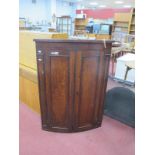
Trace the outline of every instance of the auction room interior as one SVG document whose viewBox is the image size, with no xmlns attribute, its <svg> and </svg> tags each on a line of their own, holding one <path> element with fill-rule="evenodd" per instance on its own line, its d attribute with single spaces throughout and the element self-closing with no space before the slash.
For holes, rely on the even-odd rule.
<svg viewBox="0 0 155 155">
<path fill-rule="evenodd" d="M 19 89 L 20 111 L 20 155 L 134 155 L 135 139 L 135 4 L 134 0 L 25 0 L 19 0 Z"/>
</svg>

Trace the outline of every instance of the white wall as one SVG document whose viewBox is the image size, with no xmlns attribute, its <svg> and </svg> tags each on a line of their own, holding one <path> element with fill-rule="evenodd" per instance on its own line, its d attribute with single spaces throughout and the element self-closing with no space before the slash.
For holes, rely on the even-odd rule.
<svg viewBox="0 0 155 155">
<path fill-rule="evenodd" d="M 75 3 L 71 5 L 69 4 L 71 3 L 65 2 L 62 0 L 57 0 L 56 10 L 56 14 L 58 18 L 59 17 L 63 15 L 65 15 L 73 17 L 76 15 L 76 7 Z"/>
<path fill-rule="evenodd" d="M 45 22 L 45 19 L 47 22 L 51 22 L 52 16 L 52 10 L 51 12 L 52 6 L 52 1 L 54 0 L 36 0 L 36 4 L 34 4 L 33 5 L 32 0 L 19 0 L 19 17 L 23 17 L 28 19 L 34 23 L 38 22 L 36 21 L 43 22 L 41 21 Z M 56 3 L 56 16 L 58 17 L 64 15 L 69 15 L 73 17 L 75 16 L 76 5 L 75 4 L 72 6 L 67 2 L 62 1 L 64 0 L 57 0 Z"/>
<path fill-rule="evenodd" d="M 45 21 L 49 22 L 51 19 L 51 10 L 50 12 L 51 4 L 51 0 L 36 0 L 36 4 L 34 4 L 33 5 L 32 0 L 19 0 L 19 17 L 23 17 L 28 19 L 34 23 L 38 21 L 40 22 L 43 21 L 47 20 Z"/>
</svg>

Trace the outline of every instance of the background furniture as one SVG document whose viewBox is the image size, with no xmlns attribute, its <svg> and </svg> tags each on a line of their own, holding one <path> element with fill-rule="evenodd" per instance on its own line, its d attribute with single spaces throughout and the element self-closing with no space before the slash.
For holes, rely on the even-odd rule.
<svg viewBox="0 0 155 155">
<path fill-rule="evenodd" d="M 48 31 L 51 32 L 56 32 L 56 29 L 54 28 L 48 28 Z"/>
<path fill-rule="evenodd" d="M 79 36 L 79 37 L 83 36 L 87 36 L 87 34 L 88 34 L 86 30 L 74 30 L 74 36 Z"/>
<path fill-rule="evenodd" d="M 33 110 L 39 113 L 40 113 L 39 99 L 38 84 L 37 74 L 36 70 L 34 70 L 30 68 L 23 65 L 18 66 L 20 67 L 19 72 L 20 76 L 19 77 L 19 94 L 20 102 L 24 103 Z"/>
<path fill-rule="evenodd" d="M 124 54 L 131 53 L 135 53 L 134 47 L 135 45 L 135 36 L 133 35 L 127 34 L 120 32 L 114 32 L 112 35 L 112 40 L 116 40 L 115 41 L 113 44 L 111 55 L 112 67 L 112 75 L 113 77 L 115 73 L 115 69 L 116 59 L 124 55 Z M 117 43 L 119 44 L 114 44 Z"/>
<path fill-rule="evenodd" d="M 102 118 L 102 110 L 104 102 L 105 94 L 107 83 L 109 62 L 110 58 L 112 41 L 108 41 L 84 40 L 58 40 L 36 39 L 36 50 L 38 70 L 39 87 L 40 97 L 40 101 L 42 121 L 42 127 L 44 130 L 64 132 L 73 132 L 82 131 L 95 128 L 101 126 Z M 104 46 L 106 43 L 106 47 Z"/>
<path fill-rule="evenodd" d="M 106 95 L 105 106 L 104 111 L 105 115 L 106 115 L 122 122 L 132 127 L 136 126 L 135 125 L 135 93 L 130 90 L 126 88 L 122 87 L 117 87 L 108 91 Z"/>
<path fill-rule="evenodd" d="M 108 39 L 106 40 L 110 39 L 109 40 L 111 39 L 111 35 L 105 34 L 97 34 L 95 35 L 97 40 Z"/>
<path fill-rule="evenodd" d="M 130 23 L 130 27 L 129 34 L 135 35 L 135 8 L 133 8 L 131 12 L 132 14 L 131 20 Z"/>
<path fill-rule="evenodd" d="M 20 31 L 19 34 L 19 64 L 19 96 L 20 102 L 22 102 L 26 104 L 32 109 L 37 112 L 40 113 L 39 98 L 38 86 L 37 73 L 36 54 L 35 44 L 33 40 L 34 39 L 40 38 L 41 39 L 49 39 L 53 38 L 65 39 L 69 36 L 67 34 L 55 33 L 36 32 L 32 31 Z"/>
<path fill-rule="evenodd" d="M 126 13 L 115 13 L 114 16 L 113 31 L 114 32 L 123 32 L 129 34 L 135 34 L 135 10 L 134 8 L 130 11 L 132 12 Z"/>
<path fill-rule="evenodd" d="M 70 16 L 60 16 L 62 17 L 57 17 L 56 26 L 56 27 L 57 32 L 64 33 L 68 33 L 66 34 L 71 35 L 72 31 L 72 20 Z"/>
<path fill-rule="evenodd" d="M 88 23 L 88 19 L 86 18 L 75 18 L 74 25 L 75 25 L 74 30 L 74 35 L 77 35 L 78 31 L 80 33 L 81 31 L 81 33 L 86 31 L 86 26 Z"/>
<path fill-rule="evenodd" d="M 135 61 L 135 54 L 128 53 L 124 55 L 118 58 L 117 57 L 116 69 L 114 78 L 123 82 L 124 81 L 125 73 L 126 75 L 126 70 L 127 66 L 126 68 L 126 63 L 130 61 Z M 126 78 L 126 82 L 129 82 L 127 83 L 133 84 L 135 80 L 135 71 L 136 70 L 132 69 L 130 71 L 129 70 Z"/>
<path fill-rule="evenodd" d="M 120 45 L 117 46 L 119 47 L 112 47 L 111 57 L 112 63 L 112 76 L 114 76 L 115 71 L 114 71 L 116 60 L 116 59 L 122 55 L 124 54 L 122 52 L 124 48 L 121 43 Z"/>
<path fill-rule="evenodd" d="M 130 32 L 129 31 L 130 22 L 132 14 L 130 13 L 115 13 L 114 16 L 113 31 L 114 32 L 120 31 L 126 33 Z"/>
<path fill-rule="evenodd" d="M 126 80 L 127 76 L 129 70 L 134 69 L 135 69 L 135 62 L 133 61 L 129 61 L 125 63 L 126 67 L 126 71 L 125 75 L 124 80 Z"/>
</svg>

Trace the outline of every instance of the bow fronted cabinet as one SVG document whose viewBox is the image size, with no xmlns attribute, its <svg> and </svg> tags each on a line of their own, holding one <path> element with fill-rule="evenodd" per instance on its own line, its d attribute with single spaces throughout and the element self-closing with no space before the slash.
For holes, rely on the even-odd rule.
<svg viewBox="0 0 155 155">
<path fill-rule="evenodd" d="M 106 41 L 98 40 L 63 40 L 41 39 L 35 39 L 36 45 L 37 66 L 38 70 L 39 91 L 40 99 L 41 114 L 42 124 L 42 129 L 50 131 L 63 132 L 76 132 L 83 131 L 95 128 L 101 126 L 105 96 L 108 75 L 109 63 L 111 53 L 112 41 L 108 40 Z"/>
</svg>

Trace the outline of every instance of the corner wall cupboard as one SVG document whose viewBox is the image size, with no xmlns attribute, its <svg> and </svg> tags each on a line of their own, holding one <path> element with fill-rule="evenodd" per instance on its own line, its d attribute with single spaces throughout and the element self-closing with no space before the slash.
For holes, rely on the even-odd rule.
<svg viewBox="0 0 155 155">
<path fill-rule="evenodd" d="M 103 112 L 103 108 L 105 96 L 105 92 L 107 84 L 108 71 L 111 49 L 112 41 L 108 40 L 104 42 L 100 40 L 97 41 L 93 40 L 62 40 L 40 39 L 35 39 L 36 45 L 36 50 L 38 73 L 39 89 L 42 124 L 42 129 L 50 131 L 63 132 L 75 132 L 87 130 L 95 128 L 101 126 Z"/>
</svg>

